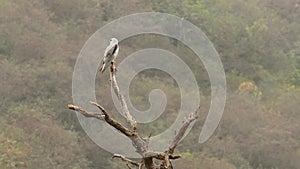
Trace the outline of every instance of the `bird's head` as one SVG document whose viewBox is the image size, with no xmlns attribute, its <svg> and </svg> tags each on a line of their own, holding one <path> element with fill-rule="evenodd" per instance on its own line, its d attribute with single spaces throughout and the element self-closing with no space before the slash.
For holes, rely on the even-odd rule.
<svg viewBox="0 0 300 169">
<path fill-rule="evenodd" d="M 111 38 L 110 40 L 110 44 L 114 43 L 112 44 L 118 44 L 118 40 L 115 38 Z"/>
</svg>

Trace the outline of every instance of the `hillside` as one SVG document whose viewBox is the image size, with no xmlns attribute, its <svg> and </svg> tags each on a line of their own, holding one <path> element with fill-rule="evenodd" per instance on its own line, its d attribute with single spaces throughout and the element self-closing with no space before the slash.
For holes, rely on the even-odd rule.
<svg viewBox="0 0 300 169">
<path fill-rule="evenodd" d="M 0 0 L 0 69 L 1 73 L 0 92 L 0 168 L 28 168 L 32 169 L 73 168 L 109 168 L 114 169 L 127 167 L 120 161 L 111 159 L 111 153 L 105 151 L 92 142 L 82 129 L 75 114 L 67 109 L 66 105 L 72 102 L 72 76 L 75 63 L 81 48 L 91 35 L 106 24 L 125 15 L 148 11 L 165 12 L 184 18 L 199 27 L 210 39 L 219 53 L 224 67 L 227 83 L 227 100 L 222 120 L 214 134 L 205 144 L 198 144 L 199 133 L 207 114 L 210 104 L 211 92 L 209 78 L 200 60 L 196 60 L 193 52 L 182 44 L 175 44 L 173 40 L 166 37 L 149 34 L 136 36 L 121 42 L 119 62 L 131 53 L 144 48 L 161 48 L 170 50 L 182 57 L 192 70 L 200 87 L 202 109 L 200 116 L 192 130 L 178 148 L 178 153 L 183 155 L 181 159 L 174 161 L 175 168 L 186 169 L 194 168 L 215 169 L 294 169 L 300 168 L 300 85 L 300 0 L 281 1 L 277 0 L 266 0 L 262 2 L 254 0 L 162 0 L 132 0 L 128 1 L 90 0 L 29 0 L 25 1 L 9 0 Z M 151 90 L 159 88 L 165 92 L 168 100 L 165 113 L 158 119 L 148 124 L 141 124 L 141 131 L 151 130 L 153 135 L 160 133 L 169 127 L 177 115 L 180 103 L 180 94 L 177 86 L 169 75 L 159 71 L 145 71 L 135 77 L 130 86 L 130 97 L 134 106 L 142 111 L 149 107 L 148 96 Z M 97 98 L 108 110 L 114 111 L 108 84 L 108 73 L 97 77 L 96 86 Z M 121 119 L 117 114 L 113 115 Z"/>
</svg>

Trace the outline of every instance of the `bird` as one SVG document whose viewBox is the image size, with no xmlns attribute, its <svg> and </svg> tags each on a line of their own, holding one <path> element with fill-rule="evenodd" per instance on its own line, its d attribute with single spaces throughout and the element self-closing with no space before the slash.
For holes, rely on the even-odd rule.
<svg viewBox="0 0 300 169">
<path fill-rule="evenodd" d="M 105 68 L 109 67 L 110 63 L 115 61 L 113 60 L 116 59 L 117 56 L 119 52 L 119 47 L 118 40 L 115 38 L 111 38 L 109 42 L 109 44 L 106 48 L 104 53 L 104 57 L 102 61 L 102 65 L 99 67 L 99 71 L 102 73 L 107 69 Z"/>
</svg>

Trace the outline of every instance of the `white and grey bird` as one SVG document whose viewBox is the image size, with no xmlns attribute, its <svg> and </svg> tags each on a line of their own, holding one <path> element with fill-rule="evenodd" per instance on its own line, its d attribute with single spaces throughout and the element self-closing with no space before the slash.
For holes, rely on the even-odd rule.
<svg viewBox="0 0 300 169">
<path fill-rule="evenodd" d="M 104 57 L 102 61 L 102 65 L 99 67 L 99 71 L 102 73 L 104 72 L 107 67 L 109 67 L 109 66 L 113 60 L 117 57 L 119 50 L 118 40 L 115 38 L 111 38 L 113 39 L 110 39 L 108 47 L 106 48 L 104 53 Z"/>
</svg>

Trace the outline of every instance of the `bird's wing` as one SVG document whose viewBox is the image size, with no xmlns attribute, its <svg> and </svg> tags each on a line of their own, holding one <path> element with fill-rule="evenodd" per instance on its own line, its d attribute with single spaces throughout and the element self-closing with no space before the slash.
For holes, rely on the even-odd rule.
<svg viewBox="0 0 300 169">
<path fill-rule="evenodd" d="M 104 57 L 112 56 L 116 51 L 118 46 L 117 44 L 110 44 L 106 49 L 104 53 Z"/>
</svg>

